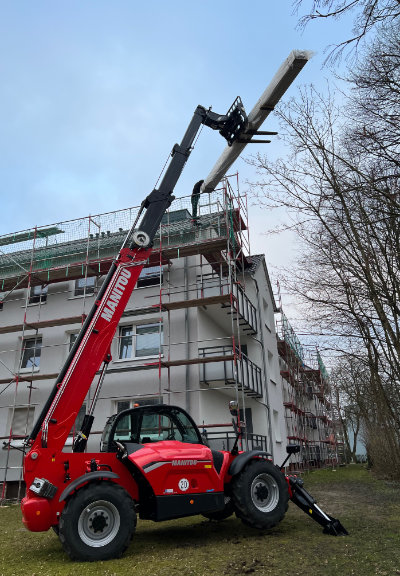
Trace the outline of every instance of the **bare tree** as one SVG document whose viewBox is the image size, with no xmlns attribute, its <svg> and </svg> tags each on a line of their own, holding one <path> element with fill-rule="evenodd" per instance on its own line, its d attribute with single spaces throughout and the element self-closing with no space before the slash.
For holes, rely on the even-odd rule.
<svg viewBox="0 0 400 576">
<path fill-rule="evenodd" d="M 367 363 L 364 358 L 360 358 L 356 355 L 350 353 L 340 357 L 330 375 L 330 381 L 339 399 L 338 405 L 340 406 L 339 414 L 344 434 L 346 452 L 352 462 L 356 462 L 357 447 L 363 422 L 367 421 L 369 408 L 373 403 L 373 399 L 370 398 L 370 387 L 369 389 L 370 374 Z"/>
<path fill-rule="evenodd" d="M 400 15 L 400 0 L 313 0 L 310 10 L 304 15 L 300 17 L 299 24 L 300 28 L 304 28 L 309 23 L 314 20 L 321 19 L 339 19 L 349 13 L 354 13 L 352 36 L 337 43 L 330 54 L 330 59 L 335 59 L 341 56 L 344 50 L 349 46 L 357 49 L 361 41 L 372 31 L 382 25 L 391 25 Z M 293 4 L 295 12 L 299 13 L 305 4 L 305 0 L 293 0 Z"/>
<path fill-rule="evenodd" d="M 400 99 L 400 57 L 397 40 L 399 30 L 397 25 L 393 30 L 376 40 L 360 64 L 350 75 L 351 97 L 346 99 L 340 94 L 321 94 L 311 87 L 302 90 L 298 99 L 293 99 L 278 112 L 282 125 L 282 136 L 291 150 L 286 160 L 272 162 L 260 155 L 250 160 L 262 178 L 252 186 L 259 200 L 269 206 L 285 207 L 291 218 L 290 226 L 296 230 L 302 246 L 297 269 L 291 272 L 289 286 L 306 305 L 310 322 L 319 331 L 323 328 L 336 337 L 330 340 L 330 345 L 340 351 L 347 350 L 350 340 L 359 342 L 359 355 L 366 359 L 369 374 L 368 387 L 371 403 L 368 410 L 369 441 L 378 428 L 400 472 L 400 408 L 398 399 L 400 395 L 400 151 L 398 143 Z M 375 62 L 371 71 L 369 55 Z"/>
</svg>

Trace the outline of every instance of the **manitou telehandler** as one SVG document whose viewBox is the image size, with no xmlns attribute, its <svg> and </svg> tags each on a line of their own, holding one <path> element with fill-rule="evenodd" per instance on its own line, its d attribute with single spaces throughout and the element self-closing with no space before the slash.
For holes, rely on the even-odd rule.
<svg viewBox="0 0 400 576">
<path fill-rule="evenodd" d="M 30 531 L 46 531 L 52 527 L 57 532 L 65 550 L 72 559 L 87 561 L 103 560 L 120 556 L 130 543 L 135 530 L 137 512 L 141 518 L 158 521 L 200 514 L 212 519 L 223 519 L 234 513 L 248 526 L 263 530 L 271 528 L 283 519 L 290 498 L 323 526 L 326 532 L 332 534 L 346 534 L 340 522 L 322 512 L 296 477 L 285 477 L 283 466 L 275 466 L 269 453 L 259 450 L 240 452 L 236 443 L 231 451 L 212 450 L 205 443 L 190 415 L 178 406 L 162 405 L 142 406 L 121 412 L 112 419 L 103 438 L 103 451 L 91 454 L 85 451 L 94 417 L 93 412 L 111 355 L 110 346 L 120 319 L 141 272 L 152 251 L 153 240 L 165 212 L 174 199 L 172 193 L 190 153 L 199 128 L 204 125 L 220 132 L 232 148 L 250 141 L 265 117 L 306 61 L 306 57 L 295 53 L 282 77 L 286 78 L 264 102 L 264 116 L 247 117 L 240 99 L 236 100 L 226 115 L 219 115 L 198 105 L 180 145 L 174 145 L 170 162 L 159 188 L 152 191 L 142 203 L 139 214 L 101 287 L 94 304 L 40 414 L 26 443 L 28 450 L 24 460 L 24 476 L 27 492 L 21 504 L 24 524 Z M 96 373 L 101 370 L 93 399 L 71 452 L 62 451 Z M 219 176 L 224 175 L 232 160 L 226 162 Z M 288 457 L 299 448 L 290 446 Z M 232 413 L 237 414 L 237 406 L 231 406 Z"/>
</svg>

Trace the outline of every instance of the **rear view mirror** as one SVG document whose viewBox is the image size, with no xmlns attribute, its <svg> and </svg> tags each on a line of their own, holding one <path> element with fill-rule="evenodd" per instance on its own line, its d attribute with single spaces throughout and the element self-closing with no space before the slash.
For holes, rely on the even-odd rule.
<svg viewBox="0 0 400 576">
<path fill-rule="evenodd" d="M 286 452 L 290 455 L 299 453 L 301 448 L 300 445 L 293 445 L 291 444 L 286 446 Z"/>
</svg>

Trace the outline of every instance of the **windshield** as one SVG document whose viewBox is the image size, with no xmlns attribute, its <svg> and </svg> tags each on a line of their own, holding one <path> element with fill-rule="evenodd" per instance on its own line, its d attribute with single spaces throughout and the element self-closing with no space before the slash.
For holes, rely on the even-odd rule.
<svg viewBox="0 0 400 576">
<path fill-rule="evenodd" d="M 102 438 L 102 445 L 104 445 L 104 450 L 112 451 L 112 447 L 113 441 L 138 443 L 141 444 L 151 443 L 168 440 L 174 440 L 186 443 L 203 444 L 196 426 L 187 415 L 178 408 L 168 406 L 161 409 L 159 405 L 157 409 L 149 406 L 136 408 L 126 411 L 115 416 L 107 422 Z M 113 430 L 112 437 L 110 438 L 111 427 Z"/>
</svg>

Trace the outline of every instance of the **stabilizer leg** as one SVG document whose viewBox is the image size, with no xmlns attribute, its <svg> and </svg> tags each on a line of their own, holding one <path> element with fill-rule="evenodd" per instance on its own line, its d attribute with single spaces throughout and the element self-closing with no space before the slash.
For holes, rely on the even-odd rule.
<svg viewBox="0 0 400 576">
<path fill-rule="evenodd" d="M 344 535 L 348 535 L 347 530 L 341 525 L 340 521 L 325 513 L 317 505 L 315 499 L 303 488 L 303 480 L 294 476 L 288 476 L 290 499 L 309 516 L 324 528 L 323 532 L 335 536 Z"/>
</svg>

